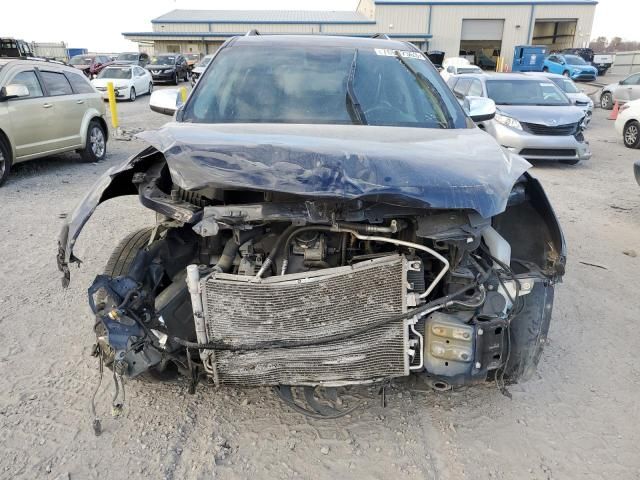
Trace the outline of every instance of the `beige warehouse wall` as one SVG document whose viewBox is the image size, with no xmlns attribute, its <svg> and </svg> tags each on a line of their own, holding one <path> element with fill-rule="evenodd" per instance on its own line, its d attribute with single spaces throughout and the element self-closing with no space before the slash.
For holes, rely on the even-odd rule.
<svg viewBox="0 0 640 480">
<path fill-rule="evenodd" d="M 431 33 L 433 37 L 430 42 L 429 50 L 443 50 L 448 58 L 458 56 L 462 31 L 462 24 L 464 19 L 504 19 L 504 26 L 502 42 L 502 54 L 505 58 L 507 65 L 511 65 L 513 60 L 513 49 L 516 45 L 528 43 L 528 34 L 531 6 L 489 6 L 485 5 L 479 6 L 457 6 L 449 5 L 445 6 L 432 6 Z"/>
<path fill-rule="evenodd" d="M 379 32 L 400 34 L 427 33 L 429 7 L 425 5 L 399 5 L 395 6 L 387 5 L 378 5 L 376 8 L 376 19 Z"/>
</svg>

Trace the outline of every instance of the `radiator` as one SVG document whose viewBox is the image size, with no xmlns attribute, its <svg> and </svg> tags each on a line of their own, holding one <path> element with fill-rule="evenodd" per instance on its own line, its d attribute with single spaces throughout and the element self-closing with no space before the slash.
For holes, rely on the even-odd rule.
<svg viewBox="0 0 640 480">
<path fill-rule="evenodd" d="M 240 352 L 216 351 L 216 367 L 219 383 L 233 385 L 314 385 L 335 386 L 345 384 L 364 383 L 386 378 L 408 375 L 409 369 L 407 328 L 405 322 L 399 321 L 368 329 L 368 326 L 406 311 L 408 261 L 402 256 L 395 255 L 359 263 L 353 266 L 333 268 L 266 278 L 259 282 L 253 282 L 251 277 L 214 273 L 202 279 L 202 288 L 206 330 L 209 339 L 219 339 L 234 345 L 259 343 L 279 340 L 307 342 L 364 329 L 363 333 L 341 340 L 303 347 L 266 349 Z"/>
</svg>

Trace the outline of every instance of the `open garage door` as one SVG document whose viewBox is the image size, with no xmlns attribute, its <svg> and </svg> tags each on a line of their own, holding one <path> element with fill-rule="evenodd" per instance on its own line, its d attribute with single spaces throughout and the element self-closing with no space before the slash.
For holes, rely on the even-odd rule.
<svg viewBox="0 0 640 480">
<path fill-rule="evenodd" d="M 548 47 L 550 52 L 573 47 L 576 32 L 577 20 L 562 20 L 546 19 L 544 20 L 536 20 L 533 33 L 532 45 L 543 45 Z"/>
<path fill-rule="evenodd" d="M 462 31 L 460 47 L 460 55 L 467 58 L 472 62 L 486 70 L 495 70 L 497 59 L 500 55 L 504 28 L 504 19 L 464 19 L 462 25 Z"/>
</svg>

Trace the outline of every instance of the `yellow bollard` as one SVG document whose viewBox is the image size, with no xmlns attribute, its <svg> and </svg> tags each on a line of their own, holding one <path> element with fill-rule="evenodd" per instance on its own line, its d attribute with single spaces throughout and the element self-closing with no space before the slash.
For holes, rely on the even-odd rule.
<svg viewBox="0 0 640 480">
<path fill-rule="evenodd" d="M 186 103 L 187 97 L 187 90 L 184 86 L 180 88 L 181 99 L 183 104 Z"/>
<path fill-rule="evenodd" d="M 118 129 L 118 118 L 117 113 L 115 93 L 114 89 L 113 82 L 107 82 L 107 87 L 109 104 L 111 115 L 111 122 L 114 129 Z"/>
</svg>

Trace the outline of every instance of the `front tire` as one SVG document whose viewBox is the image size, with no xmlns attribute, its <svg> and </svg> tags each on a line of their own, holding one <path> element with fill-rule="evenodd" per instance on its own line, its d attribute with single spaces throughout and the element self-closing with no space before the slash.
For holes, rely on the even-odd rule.
<svg viewBox="0 0 640 480">
<path fill-rule="evenodd" d="M 606 110 L 611 110 L 613 107 L 613 99 L 611 93 L 608 92 L 604 92 L 601 96 L 600 100 L 601 108 L 602 108 Z"/>
<path fill-rule="evenodd" d="M 83 161 L 89 163 L 97 162 L 105 158 L 106 154 L 106 146 L 107 140 L 105 131 L 98 120 L 95 119 L 90 121 L 87 131 L 87 135 L 85 148 L 80 151 L 80 154 Z"/>
<path fill-rule="evenodd" d="M 0 186 L 4 183 L 9 174 L 11 170 L 12 163 L 10 149 L 4 140 L 0 137 Z"/>
<path fill-rule="evenodd" d="M 175 72 L 173 81 L 174 85 L 178 85 L 179 83 L 179 79 L 178 74 L 179 73 Z"/>
<path fill-rule="evenodd" d="M 104 269 L 103 273 L 111 277 L 126 276 L 128 273 L 132 263 L 139 251 L 147 246 L 151 237 L 153 231 L 153 227 L 146 227 L 131 233 L 122 240 L 118 244 L 110 256 Z M 153 367 L 146 371 L 134 378 L 145 383 L 155 383 L 171 381 L 176 379 L 179 375 L 177 370 L 172 363 L 161 364 L 162 366 Z M 98 304 L 105 302 L 106 298 L 104 291 L 99 291 L 96 298 Z"/>
<path fill-rule="evenodd" d="M 151 95 L 153 91 L 153 82 L 150 82 L 148 88 L 148 94 Z"/>
<path fill-rule="evenodd" d="M 636 149 L 640 148 L 640 124 L 636 121 L 629 121 L 625 126 L 623 132 L 623 140 L 626 147 Z"/>
<path fill-rule="evenodd" d="M 548 67 L 544 66 L 546 67 L 543 67 L 543 72 L 549 72 L 549 71 Z"/>
<path fill-rule="evenodd" d="M 136 99 L 136 92 L 134 87 L 131 87 L 130 90 L 129 100 L 132 102 L 134 102 Z"/>
<path fill-rule="evenodd" d="M 567 78 L 570 78 L 570 72 L 566 70 L 563 72 L 563 76 Z"/>
</svg>

